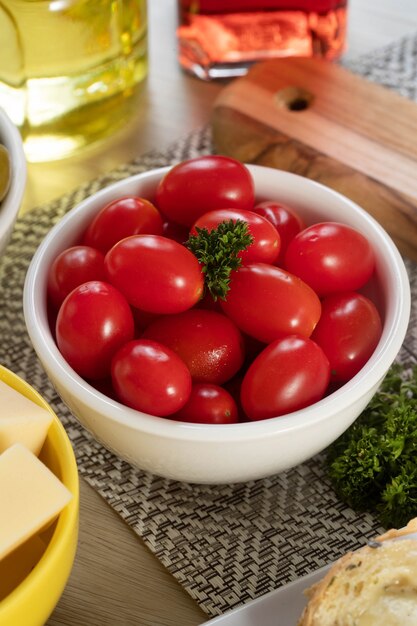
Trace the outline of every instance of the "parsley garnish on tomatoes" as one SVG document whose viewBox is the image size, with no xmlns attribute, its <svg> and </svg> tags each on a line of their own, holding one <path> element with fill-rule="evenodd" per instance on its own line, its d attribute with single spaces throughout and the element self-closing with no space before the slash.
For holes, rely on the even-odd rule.
<svg viewBox="0 0 417 626">
<path fill-rule="evenodd" d="M 253 242 L 253 238 L 248 229 L 248 224 L 242 220 L 229 220 L 220 223 L 217 227 L 211 230 L 196 227 L 197 235 L 191 235 L 185 244 L 200 262 L 205 279 L 205 285 L 215 301 L 219 298 L 225 300 L 229 288 L 231 272 L 241 266 L 240 252 L 244 250 Z"/>
<path fill-rule="evenodd" d="M 328 450 L 327 457 L 328 476 L 338 496 L 355 510 L 377 512 L 384 527 L 401 527 L 417 514 L 417 366 L 405 371 L 398 365 L 393 365 L 377 393 L 358 419 Z"/>
</svg>

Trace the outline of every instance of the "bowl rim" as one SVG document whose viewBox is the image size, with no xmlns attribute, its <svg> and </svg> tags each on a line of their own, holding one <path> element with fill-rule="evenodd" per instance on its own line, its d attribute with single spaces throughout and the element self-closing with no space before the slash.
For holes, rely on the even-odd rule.
<svg viewBox="0 0 417 626">
<path fill-rule="evenodd" d="M 25 380 L 9 369 L 0 364 L 0 379 L 23 395 L 48 411 L 53 418 L 47 435 L 51 440 L 55 448 L 59 450 L 59 461 L 62 474 L 61 481 L 69 489 L 73 497 L 60 514 L 53 534 L 42 556 L 31 571 L 18 586 L 0 601 L 0 619 L 3 614 L 13 614 L 14 607 L 18 607 L 26 596 L 31 594 L 37 584 L 39 572 L 52 571 L 59 566 L 62 555 L 66 550 L 68 543 L 72 542 L 74 530 L 78 534 L 79 502 L 79 478 L 77 464 L 72 446 L 64 427 L 55 412 L 38 391 Z"/>
<path fill-rule="evenodd" d="M 9 188 L 7 193 L 0 205 L 0 241 L 6 236 L 19 211 L 25 190 L 27 177 L 27 164 L 21 136 L 19 131 L 4 110 L 0 106 L 0 142 L 6 147 L 9 152 L 11 160 L 11 179 Z"/>
<path fill-rule="evenodd" d="M 94 213 L 92 206 L 100 201 L 108 201 L 127 181 L 154 182 L 166 173 L 173 165 L 140 173 L 118 181 L 84 199 L 66 214 L 47 234 L 35 253 L 26 276 L 23 301 L 25 318 L 28 332 L 36 351 L 49 370 L 54 371 L 59 381 L 64 373 L 65 381 L 64 388 L 72 387 L 70 393 L 108 420 L 148 434 L 173 440 L 224 442 L 237 440 L 246 441 L 259 439 L 280 433 L 289 433 L 305 428 L 306 421 L 311 425 L 331 419 L 340 407 L 340 398 L 348 396 L 351 404 L 360 400 L 371 388 L 381 382 L 387 371 L 387 363 L 392 364 L 402 344 L 408 325 L 411 304 L 410 287 L 407 272 L 400 253 L 389 235 L 376 220 L 357 204 L 338 192 L 320 183 L 293 173 L 257 165 L 247 165 L 250 172 L 257 178 L 273 175 L 277 177 L 277 182 L 291 178 L 297 184 L 308 188 L 309 192 L 324 194 L 346 204 L 376 233 L 387 256 L 387 265 L 393 273 L 393 280 L 398 290 L 394 304 L 393 322 L 388 332 L 384 331 L 379 343 L 372 356 L 359 373 L 337 390 L 310 406 L 286 415 L 258 421 L 218 425 L 194 424 L 165 419 L 140 412 L 125 406 L 109 398 L 84 381 L 63 359 L 48 328 L 43 332 L 38 305 L 40 282 L 38 267 L 52 240 L 66 229 L 68 223 L 80 217 L 87 207 Z M 363 389 L 362 380 L 366 376 L 367 386 Z"/>
</svg>

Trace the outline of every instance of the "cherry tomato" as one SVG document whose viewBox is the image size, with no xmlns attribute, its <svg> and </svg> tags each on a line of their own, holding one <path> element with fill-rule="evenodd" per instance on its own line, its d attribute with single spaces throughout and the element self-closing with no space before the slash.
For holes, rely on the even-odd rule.
<svg viewBox="0 0 417 626">
<path fill-rule="evenodd" d="M 182 162 L 172 168 L 159 183 L 156 194 L 156 205 L 168 219 L 183 225 L 191 227 L 199 217 L 210 210 L 226 208 L 232 208 L 250 210 L 254 204 L 254 184 L 249 170 L 240 162 L 228 157 L 215 155 L 199 157 Z"/>
<path fill-rule="evenodd" d="M 311 339 L 295 335 L 290 335 L 274 341 L 265 348 L 248 369 L 242 383 L 241 392 L 241 402 L 246 415 L 252 420 L 260 420 L 282 415 L 301 409 L 314 403 L 322 398 L 329 384 L 330 368 L 327 358 L 321 348 Z"/>
<path fill-rule="evenodd" d="M 199 300 L 203 293 L 204 281 L 200 266 L 195 256 L 186 248 L 177 242 L 161 236 L 153 235 L 137 235 L 120 240 L 105 256 L 105 267 L 109 281 L 124 294 L 131 305 L 148 312 L 155 313 L 178 313 L 192 307 Z"/>
<path fill-rule="evenodd" d="M 48 273 L 47 292 L 50 302 L 57 310 L 67 295 L 76 287 L 85 282 L 93 280 L 102 280 L 105 278 L 104 261 L 104 257 L 102 253 L 92 247 L 86 246 L 75 246 L 66 249 L 57 256 L 53 262 Z"/>
<path fill-rule="evenodd" d="M 91 281 L 78 286 L 68 295 L 59 309 L 56 325 L 56 334 L 57 344 L 62 354 L 72 368 L 82 377 L 94 379 L 104 378 L 110 374 L 111 359 L 116 351 L 126 342 L 132 339 L 134 334 L 134 320 L 129 306 L 123 295 L 111 285 L 102 281 Z"/>
<path fill-rule="evenodd" d="M 156 342 L 144 339 L 137 339 L 129 342 L 122 346 L 113 359 L 111 373 L 114 388 L 121 401 L 132 408 L 152 415 L 165 416 L 175 413 L 188 401 L 192 386 L 190 374 L 186 366 L 178 356 L 170 349 Z"/>
<path fill-rule="evenodd" d="M 273 224 L 280 236 L 281 244 L 279 254 L 274 264 L 281 266 L 284 261 L 285 253 L 289 243 L 299 232 L 305 228 L 305 224 L 299 215 L 287 207 L 279 203 L 272 201 L 264 201 L 256 205 L 253 209 L 253 211 L 266 219 Z"/>
<path fill-rule="evenodd" d="M 381 336 L 382 328 L 380 316 L 373 302 L 363 295 L 353 292 L 334 294 L 322 299 L 322 315 L 313 333 L 312 338 L 323 350 L 330 363 L 332 380 L 346 382 L 356 374 L 366 363 L 375 349 Z"/>
<path fill-rule="evenodd" d="M 242 331 L 260 341 L 268 343 L 281 336 L 295 333 L 309 337 L 313 331 L 319 319 L 321 310 L 320 300 L 313 290 L 300 279 L 277 267 L 261 263 L 254 263 L 241 267 L 232 273 L 230 288 L 225 301 L 220 301 L 221 306 L 226 315 L 231 318 Z"/>
<path fill-rule="evenodd" d="M 244 359 L 244 346 L 241 334 L 235 324 L 223 314 L 203 309 L 194 309 L 175 315 L 165 316 L 150 324 L 145 331 L 143 336 L 158 342 L 167 346 L 176 352 L 186 364 L 191 374 L 193 381 L 220 384 L 230 379 L 240 368 Z"/>
<path fill-rule="evenodd" d="M 142 234 L 162 234 L 163 226 L 162 217 L 156 207 L 148 200 L 135 196 L 127 196 L 115 200 L 107 204 L 98 212 L 89 225 L 84 235 L 83 243 L 99 249 L 104 255 L 115 243 L 128 236 Z"/>
<path fill-rule="evenodd" d="M 238 420 L 238 411 L 236 403 L 230 394 L 223 388 L 217 385 L 202 383 L 195 383 L 192 388 L 191 394 L 188 401 L 181 410 L 171 417 L 176 420 L 186 422 L 212 424 L 225 424 L 236 423 Z"/>
<path fill-rule="evenodd" d="M 299 233 L 289 244 L 285 256 L 285 265 L 286 269 L 301 278 L 314 289 L 319 296 L 323 296 L 338 292 L 356 290 L 363 286 L 370 278 L 374 270 L 374 256 L 372 248 L 368 240 L 358 231 L 346 225 L 334 222 L 323 222 L 311 226 Z"/>
<path fill-rule="evenodd" d="M 256 262 L 274 263 L 278 256 L 280 248 L 280 237 L 274 226 L 267 220 L 261 216 L 251 211 L 232 209 L 220 209 L 218 210 L 210 211 L 201 216 L 195 223 L 191 230 L 191 234 L 197 234 L 197 228 L 204 228 L 210 231 L 216 228 L 223 221 L 235 221 L 240 220 L 247 223 L 249 232 L 253 238 L 253 242 L 244 250 L 238 254 L 243 263 Z"/>
</svg>

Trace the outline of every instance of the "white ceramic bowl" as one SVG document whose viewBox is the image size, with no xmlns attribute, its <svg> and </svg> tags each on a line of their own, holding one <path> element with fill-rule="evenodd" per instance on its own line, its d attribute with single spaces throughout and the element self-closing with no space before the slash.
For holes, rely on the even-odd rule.
<svg viewBox="0 0 417 626">
<path fill-rule="evenodd" d="M 27 172 L 26 161 L 23 149 L 22 139 L 19 132 L 4 111 L 0 107 L 0 144 L 3 144 L 9 152 L 11 159 L 11 179 L 9 188 L 5 197 L 0 203 L 0 255 L 1 255 L 10 238 L 23 198 L 26 184 Z"/>
<path fill-rule="evenodd" d="M 46 305 L 46 282 L 47 270 L 58 253 L 75 242 L 97 211 L 107 202 L 123 195 L 135 193 L 152 199 L 157 183 L 168 168 L 153 171 L 118 182 L 86 199 L 65 216 L 48 234 L 35 254 L 27 274 L 24 292 L 24 309 L 27 328 L 35 349 L 57 391 L 79 421 L 101 442 L 116 454 L 140 468 L 163 476 L 187 482 L 208 483 L 239 482 L 271 475 L 295 466 L 316 454 L 332 442 L 353 422 L 368 403 L 398 353 L 404 338 L 410 316 L 410 292 L 407 274 L 401 257 L 391 239 L 380 225 L 362 209 L 345 197 L 319 184 L 293 174 L 257 166 L 249 166 L 255 182 L 257 200 L 276 199 L 296 209 L 308 224 L 322 220 L 342 221 L 361 231 L 370 241 L 376 253 L 376 271 L 371 288 L 384 319 L 382 337 L 373 355 L 361 371 L 341 388 L 312 406 L 288 415 L 257 422 L 226 425 L 185 424 L 137 412 L 108 398 L 84 382 L 67 364 L 57 348 L 48 325 Z"/>
</svg>

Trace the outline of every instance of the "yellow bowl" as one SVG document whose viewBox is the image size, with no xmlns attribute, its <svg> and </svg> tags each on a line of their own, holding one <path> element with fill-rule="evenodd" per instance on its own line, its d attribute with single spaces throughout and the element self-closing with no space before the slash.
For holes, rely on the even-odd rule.
<svg viewBox="0 0 417 626">
<path fill-rule="evenodd" d="M 77 465 L 72 447 L 64 428 L 55 413 L 37 391 L 11 371 L 0 365 L 0 379 L 26 397 L 49 411 L 54 416 L 46 440 L 39 457 L 74 495 L 72 499 L 59 516 L 57 521 L 51 528 L 47 546 L 42 556 L 30 572 L 0 603 L 0 625 L 5 626 L 40 626 L 44 624 L 54 609 L 63 591 L 69 577 L 75 556 L 78 536 L 79 502 L 79 487 Z"/>
</svg>

